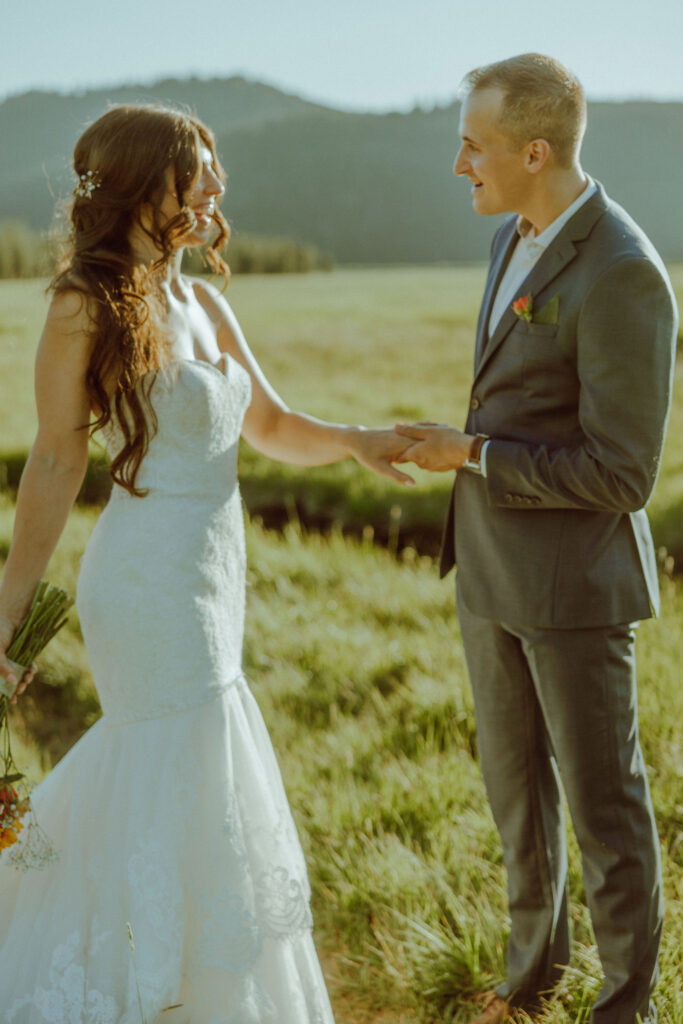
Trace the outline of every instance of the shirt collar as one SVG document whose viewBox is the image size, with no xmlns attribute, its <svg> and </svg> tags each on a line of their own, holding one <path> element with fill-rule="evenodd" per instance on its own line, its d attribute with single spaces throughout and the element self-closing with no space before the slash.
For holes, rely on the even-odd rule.
<svg viewBox="0 0 683 1024">
<path fill-rule="evenodd" d="M 597 185 L 589 176 L 585 175 L 587 183 L 580 195 L 542 232 L 536 237 L 531 232 L 531 223 L 521 215 L 518 217 L 516 229 L 518 234 L 530 249 L 537 247 L 541 249 L 547 248 L 569 220 L 591 196 L 597 192 Z"/>
</svg>

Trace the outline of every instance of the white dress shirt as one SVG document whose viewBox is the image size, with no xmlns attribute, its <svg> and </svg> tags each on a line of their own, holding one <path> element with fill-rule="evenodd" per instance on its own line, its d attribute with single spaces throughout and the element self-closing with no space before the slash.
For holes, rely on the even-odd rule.
<svg viewBox="0 0 683 1024">
<path fill-rule="evenodd" d="M 596 184 L 587 176 L 587 183 L 580 195 L 547 227 L 538 235 L 533 234 L 531 223 L 522 217 L 518 218 L 517 226 L 518 240 L 498 288 L 491 311 L 488 328 L 489 338 L 493 333 L 505 311 L 519 295 L 523 283 L 547 248 L 574 214 L 597 190 Z"/>
<path fill-rule="evenodd" d="M 587 183 L 580 195 L 540 234 L 535 235 L 529 221 L 520 216 L 517 223 L 518 240 L 497 290 L 489 318 L 488 329 L 489 337 L 493 334 L 505 311 L 520 296 L 521 286 L 545 251 L 569 220 L 597 190 L 597 184 L 586 174 Z M 486 441 L 482 447 L 480 458 L 481 473 L 486 477 L 486 454 L 490 442 Z"/>
</svg>

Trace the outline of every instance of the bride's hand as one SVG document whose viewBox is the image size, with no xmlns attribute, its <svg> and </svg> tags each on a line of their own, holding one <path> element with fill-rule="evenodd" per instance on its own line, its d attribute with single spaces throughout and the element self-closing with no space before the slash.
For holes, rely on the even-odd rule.
<svg viewBox="0 0 683 1024">
<path fill-rule="evenodd" d="M 411 445 L 412 441 L 400 436 L 392 429 L 358 427 L 350 429 L 347 442 L 349 453 L 361 464 L 379 474 L 407 486 L 415 486 L 415 481 L 411 476 L 398 470 L 393 465 Z"/>
<path fill-rule="evenodd" d="M 0 676 L 12 686 L 16 684 L 17 680 L 15 671 L 11 666 L 6 656 L 6 651 L 9 646 L 16 628 L 16 624 L 4 616 L 0 616 Z M 17 697 L 23 693 L 33 679 L 38 668 L 34 663 L 27 669 L 10 701 L 12 704 L 16 703 Z"/>
</svg>

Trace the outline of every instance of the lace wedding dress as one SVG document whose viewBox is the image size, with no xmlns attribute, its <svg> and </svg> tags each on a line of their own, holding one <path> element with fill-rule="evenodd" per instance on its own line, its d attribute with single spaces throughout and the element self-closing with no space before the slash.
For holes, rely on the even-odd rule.
<svg viewBox="0 0 683 1024">
<path fill-rule="evenodd" d="M 238 437 L 250 394 L 249 374 L 226 355 L 218 367 L 202 361 L 177 361 L 157 377 L 151 394 L 159 425 L 137 478 L 149 495 L 138 499 L 116 486 L 84 553 L 78 589 L 78 611 L 104 715 L 32 794 L 38 820 L 58 848 L 59 860 L 43 870 L 23 873 L 0 860 L 0 1021 L 11 1024 L 333 1024 L 332 1012 L 312 940 L 307 872 L 268 734 L 241 671 L 245 576 L 243 520 L 236 474 Z M 116 449 L 118 437 L 110 431 L 107 445 Z"/>
</svg>

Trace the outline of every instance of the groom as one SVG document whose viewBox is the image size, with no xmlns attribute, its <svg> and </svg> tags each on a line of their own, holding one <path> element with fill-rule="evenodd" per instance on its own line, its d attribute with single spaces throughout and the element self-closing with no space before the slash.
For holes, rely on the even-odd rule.
<svg viewBox="0 0 683 1024">
<path fill-rule="evenodd" d="M 477 69 L 465 78 L 456 173 L 470 179 L 474 210 L 480 214 L 514 213 L 496 233 L 477 330 L 474 377 L 465 432 L 444 425 L 422 424 L 397 428 L 415 442 L 401 458 L 433 471 L 458 470 L 442 547 L 442 576 L 457 562 L 457 607 L 474 698 L 483 775 L 504 851 L 511 921 L 505 982 L 486 996 L 478 1024 L 499 1024 L 520 1007 L 533 1012 L 568 963 L 567 862 L 560 778 L 581 850 L 586 895 L 606 979 L 591 1014 L 592 1024 L 634 1024 L 657 1019 L 649 997 L 655 984 L 662 915 L 659 847 L 637 727 L 634 639 L 637 621 L 657 613 L 657 569 L 645 508 L 656 480 L 670 403 L 677 321 L 672 291 L 661 259 L 641 230 L 581 169 L 578 156 L 587 114 L 581 85 L 567 68 L 547 57 L 529 53 Z"/>
</svg>

